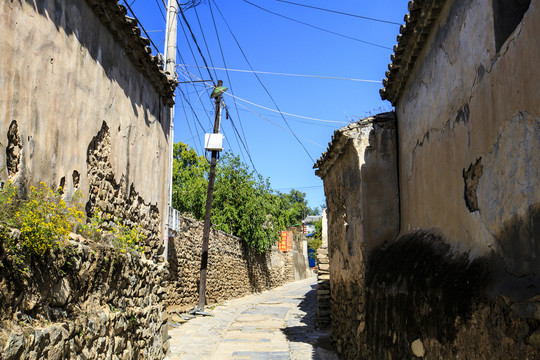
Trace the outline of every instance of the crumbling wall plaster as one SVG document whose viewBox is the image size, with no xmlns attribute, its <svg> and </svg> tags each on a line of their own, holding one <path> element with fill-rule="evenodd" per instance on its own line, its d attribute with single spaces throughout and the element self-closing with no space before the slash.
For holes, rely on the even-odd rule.
<svg viewBox="0 0 540 360">
<path fill-rule="evenodd" d="M 19 172 L 11 178 L 16 181 L 24 176 L 24 181 L 34 184 L 42 181 L 56 189 L 65 178 L 64 194 L 69 197 L 78 189 L 88 198 L 90 186 L 86 161 L 87 148 L 105 120 L 110 129 L 110 165 L 116 180 L 124 177 L 126 186 L 133 184 L 140 196 L 148 203 L 156 204 L 161 214 L 165 213 L 167 202 L 167 186 L 159 186 L 168 175 L 168 154 L 169 108 L 147 78 L 133 65 L 123 49 L 85 1 L 73 2 L 65 0 L 51 1 L 3 1 L 0 6 L 0 31 L 6 35 L 0 45 L 0 51 L 3 55 L 0 59 L 0 126 L 4 139 L 0 141 L 4 149 L 9 146 L 6 135 L 12 122 L 16 121 L 20 144 L 8 148 L 9 156 L 21 156 Z M 0 177 L 5 181 L 9 175 L 5 171 Z"/>
<path fill-rule="evenodd" d="M 364 329 L 366 325 L 366 290 L 364 285 L 367 260 L 370 252 L 386 241 L 393 240 L 397 234 L 399 221 L 399 205 L 397 175 L 397 157 L 395 123 L 393 114 L 382 114 L 336 131 L 333 145 L 318 163 L 319 167 L 318 174 L 322 177 L 327 201 L 328 227 L 328 250 L 320 250 L 317 257 L 323 262 L 324 273 L 320 275 L 319 281 L 324 288 L 329 279 L 330 289 L 331 332 L 337 351 L 347 359 L 360 358 L 362 351 L 357 344 L 366 344 Z M 321 314 L 323 323 L 329 320 L 323 306 Z M 321 293 L 321 300 L 325 300 L 327 294 Z M 329 264 L 324 264 L 326 258 L 328 252 Z"/>
<path fill-rule="evenodd" d="M 470 249 L 473 257 L 487 254 L 498 247 L 495 238 L 505 220 L 513 216 L 526 214 L 527 209 L 540 201 L 540 190 L 535 181 L 538 175 L 540 156 L 535 150 L 538 146 L 538 124 L 536 119 L 540 116 L 540 91 L 535 84 L 540 80 L 540 70 L 537 64 L 540 48 L 529 45 L 535 43 L 540 26 L 536 20 L 540 15 L 540 2 L 532 0 L 524 18 L 497 53 L 495 45 L 492 1 L 487 0 L 475 1 L 455 0 L 447 3 L 430 38 L 427 42 L 396 109 L 398 120 L 400 158 L 402 233 L 418 229 L 440 229 L 447 237 L 449 242 L 465 251 Z M 467 186 L 462 174 L 481 157 L 483 172 L 477 182 L 478 211 L 470 211 L 464 195 Z M 497 164 L 487 158 L 497 156 Z"/>
</svg>

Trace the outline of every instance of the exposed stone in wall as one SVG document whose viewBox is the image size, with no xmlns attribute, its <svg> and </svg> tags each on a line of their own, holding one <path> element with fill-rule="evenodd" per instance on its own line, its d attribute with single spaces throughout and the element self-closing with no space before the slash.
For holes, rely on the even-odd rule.
<svg viewBox="0 0 540 360">
<path fill-rule="evenodd" d="M 170 105 L 174 100 L 174 82 L 159 67 L 159 60 L 148 53 L 135 20 L 126 17 L 125 10 L 117 1 L 101 0 L 88 1 L 54 0 L 2 2 L 0 13 L 0 33 L 5 35 L 0 44 L 0 73 L 4 80 L 0 89 L 0 120 L 2 153 L 0 157 L 0 182 L 8 180 L 7 153 L 8 140 L 6 135 L 12 121 L 16 120 L 21 145 L 13 147 L 13 155 L 21 154 L 17 170 L 10 166 L 18 175 L 8 174 L 24 196 L 29 186 L 43 182 L 56 191 L 61 178 L 65 177 L 64 195 L 68 198 L 78 189 L 88 201 L 87 152 L 88 146 L 105 121 L 111 130 L 110 134 L 112 167 L 118 184 L 125 174 L 124 194 L 136 200 L 138 196 L 130 195 L 131 184 L 147 205 L 156 205 L 163 216 L 167 208 L 168 186 L 162 180 L 170 177 L 168 150 L 170 123 Z"/>
<path fill-rule="evenodd" d="M 7 134 L 7 138 L 8 140 L 6 150 L 6 167 L 10 178 L 16 176 L 20 169 L 21 158 L 22 144 L 21 139 L 19 135 L 17 121 L 13 120 L 10 125 Z"/>
<path fill-rule="evenodd" d="M 479 181 L 483 171 L 483 167 L 481 163 L 481 157 L 473 164 L 471 164 L 467 170 L 463 169 L 463 176 L 465 185 L 465 189 L 464 193 L 466 205 L 470 212 L 479 211 L 478 198 L 476 193 L 477 191 Z"/>
<path fill-rule="evenodd" d="M 76 170 L 74 170 L 72 174 L 73 187 L 75 191 L 79 190 L 80 180 L 80 173 Z"/>
<path fill-rule="evenodd" d="M 73 233 L 69 253 L 48 254 L 29 263 L 33 276 L 20 282 L 9 267 L 0 267 L 0 318 L 2 325 L 0 332 L 0 360 L 27 359 L 107 359 L 111 358 L 132 359 L 162 359 L 165 353 L 163 332 L 165 328 L 163 316 L 167 282 L 167 271 L 164 265 L 148 261 L 137 254 L 121 254 L 115 249 L 86 241 Z"/>
<path fill-rule="evenodd" d="M 283 253 L 275 249 L 262 254 L 258 253 L 251 248 L 241 239 L 217 230 L 212 229 L 210 234 L 207 281 L 207 303 L 211 304 L 272 288 L 294 279 L 293 262 L 293 252 Z M 198 302 L 198 285 L 200 273 L 203 222 L 183 217 L 180 234 L 173 239 L 169 239 L 168 258 L 170 269 L 169 296 L 167 301 L 168 307 L 184 310 L 193 308 Z"/>
<path fill-rule="evenodd" d="M 111 164 L 110 153 L 111 149 L 109 127 L 104 121 L 101 129 L 88 146 L 87 161 L 89 188 L 89 199 L 86 205 L 87 216 L 91 216 L 101 214 L 102 219 L 108 216 L 112 219 L 116 219 L 128 226 L 141 226 L 142 232 L 146 237 L 146 244 L 148 248 L 146 252 L 147 259 L 163 253 L 163 247 L 159 236 L 160 232 L 160 214 L 156 205 L 146 203 L 136 191 L 133 184 L 127 185 L 123 175 L 118 183 L 115 178 Z"/>
</svg>

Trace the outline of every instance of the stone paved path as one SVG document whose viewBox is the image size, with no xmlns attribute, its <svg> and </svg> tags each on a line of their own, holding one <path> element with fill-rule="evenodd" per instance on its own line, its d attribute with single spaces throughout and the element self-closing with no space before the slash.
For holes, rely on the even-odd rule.
<svg viewBox="0 0 540 360">
<path fill-rule="evenodd" d="M 211 317 L 197 317 L 169 331 L 170 341 L 168 360 L 196 360 L 205 359 L 226 360 L 230 359 L 239 360 L 249 359 L 256 360 L 338 360 L 332 351 L 328 339 L 328 331 L 315 329 L 317 307 L 316 300 L 316 277 L 284 285 L 272 290 L 228 301 L 221 305 L 205 309 L 215 315 Z"/>
</svg>

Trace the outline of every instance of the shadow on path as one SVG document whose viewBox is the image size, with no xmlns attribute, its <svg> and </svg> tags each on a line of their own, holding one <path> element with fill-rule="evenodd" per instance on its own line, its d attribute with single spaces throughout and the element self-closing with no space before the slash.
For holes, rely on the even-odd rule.
<svg viewBox="0 0 540 360">
<path fill-rule="evenodd" d="M 317 313 L 318 309 L 317 298 L 317 285 L 311 285 L 312 289 L 306 293 L 303 299 L 299 304 L 297 308 L 290 311 L 289 316 L 286 322 L 286 328 L 281 330 L 285 335 L 290 343 L 291 349 L 291 355 L 293 355 L 296 344 L 310 344 L 313 348 L 312 359 L 321 360 L 335 360 L 339 359 L 330 341 L 329 332 L 329 328 L 321 329 L 317 327 Z"/>
</svg>

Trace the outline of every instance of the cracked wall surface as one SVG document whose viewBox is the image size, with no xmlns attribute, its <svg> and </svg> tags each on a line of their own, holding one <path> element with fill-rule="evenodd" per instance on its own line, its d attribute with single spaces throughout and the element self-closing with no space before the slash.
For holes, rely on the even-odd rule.
<svg viewBox="0 0 540 360">
<path fill-rule="evenodd" d="M 34 1 L 0 1 L 0 31 L 6 35 L 0 44 L 0 121 L 2 152 L 0 170 L 6 162 L 10 164 L 0 175 L 0 181 L 11 179 L 22 185 L 44 182 L 54 189 L 61 188 L 67 200 L 79 189 L 88 200 L 92 184 L 88 176 L 91 171 L 87 163 L 87 148 L 105 121 L 109 127 L 110 147 L 108 172 L 120 183 L 122 178 L 126 199 L 131 197 L 131 184 L 136 191 L 136 198 L 143 198 L 145 204 L 155 204 L 162 215 L 167 207 L 168 189 L 164 180 L 168 178 L 168 137 L 170 111 L 150 81 L 141 73 L 110 32 L 85 1 L 75 2 L 65 0 L 51 1 L 40 0 Z M 16 131 L 9 126 L 16 120 Z M 116 194 L 111 194 L 108 200 L 113 203 L 118 200 L 110 199 Z"/>
<path fill-rule="evenodd" d="M 537 237 L 530 234 L 518 242 L 522 248 L 521 255 L 507 253 L 508 244 L 501 244 L 500 235 L 506 222 L 515 217 L 530 218 L 530 209 L 540 202 L 540 188 L 538 181 L 540 162 L 539 142 L 540 90 L 537 85 L 540 80 L 538 62 L 540 47 L 530 45 L 537 43 L 537 35 L 540 31 L 540 1 L 532 0 L 522 19 L 499 48 L 496 47 L 494 15 L 492 1 L 486 0 L 473 1 L 455 0 L 447 2 L 412 72 L 410 80 L 396 107 L 400 155 L 401 233 L 422 229 L 433 229 L 444 233 L 450 243 L 463 251 L 470 251 L 471 258 L 495 252 L 502 258 L 509 272 L 538 274 L 538 269 L 525 253 L 533 246 L 540 247 Z M 473 166 L 481 158 L 481 169 Z"/>
</svg>

